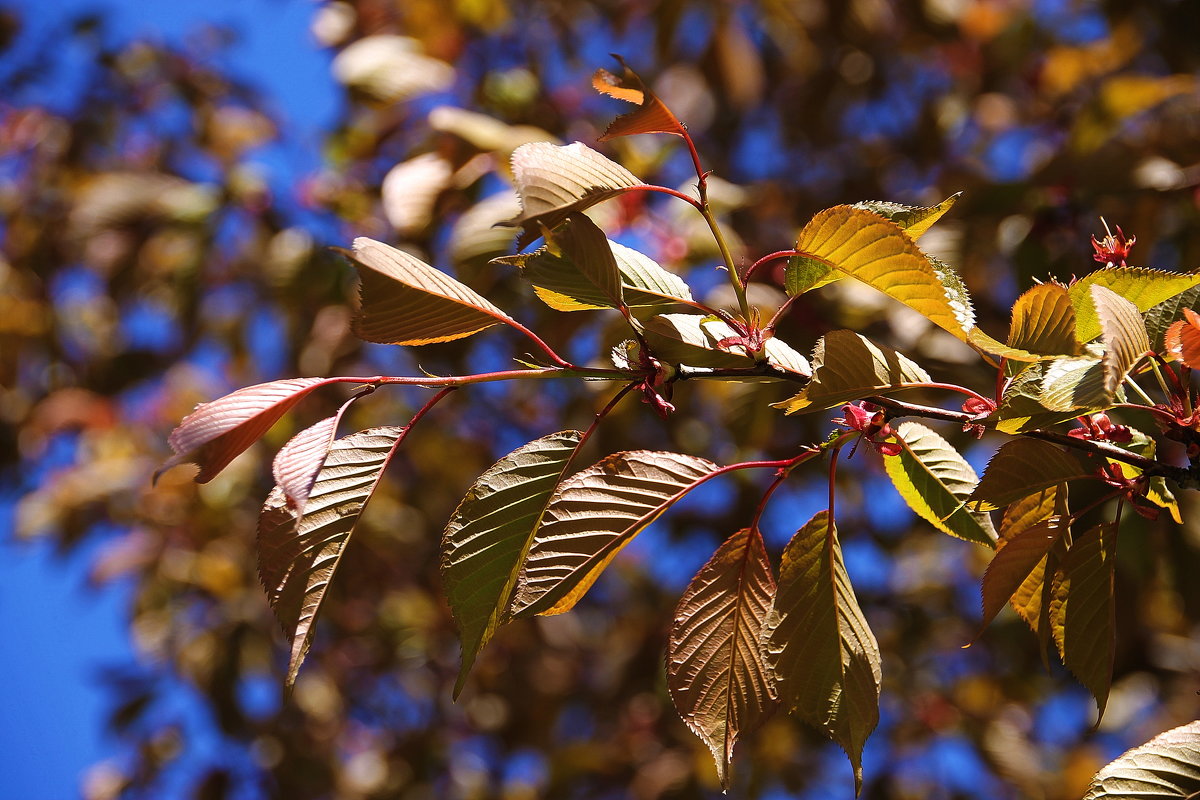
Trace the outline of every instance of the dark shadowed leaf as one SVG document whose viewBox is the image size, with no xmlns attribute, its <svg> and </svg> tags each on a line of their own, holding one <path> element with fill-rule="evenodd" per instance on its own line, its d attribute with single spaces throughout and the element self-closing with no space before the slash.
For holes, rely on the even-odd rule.
<svg viewBox="0 0 1200 800">
<path fill-rule="evenodd" d="M 878 703 L 881 683 L 880 656 L 876 641 L 859 607 L 847 575 L 833 521 L 824 510 L 804 525 L 790 541 L 783 555 L 776 598 L 764 628 L 765 657 L 776 683 L 778 695 L 784 707 L 835 740 L 847 753 L 854 768 L 856 793 L 862 788 L 861 754 L 866 740 L 879 721 Z"/>
<path fill-rule="evenodd" d="M 1200 275 L 1175 273 L 1140 267 L 1107 267 L 1098 269 L 1071 285 L 1069 293 L 1076 312 L 1076 335 L 1079 343 L 1087 343 L 1101 334 L 1101 325 L 1091 295 L 1091 286 L 1102 286 L 1134 304 L 1139 312 L 1144 312 L 1188 290 L 1200 285 Z"/>
<path fill-rule="evenodd" d="M 977 474 L 956 449 L 938 434 L 920 423 L 905 421 L 894 429 L 903 449 L 897 456 L 882 459 L 885 469 L 899 493 L 915 513 L 945 533 L 991 547 L 997 537 L 988 513 L 969 511 L 965 503 L 978 482 Z"/>
<path fill-rule="evenodd" d="M 1075 314 L 1067 287 L 1057 283 L 1043 283 L 1035 286 L 1023 293 L 1016 301 L 1013 308 L 1009 335 L 1007 341 L 1009 347 L 1020 349 L 1042 356 L 1078 355 L 1080 348 L 1075 337 Z"/>
<path fill-rule="evenodd" d="M 1143 313 L 1143 319 L 1145 323 L 1152 348 L 1160 352 L 1164 346 L 1164 336 L 1168 328 L 1183 316 L 1185 308 L 1194 311 L 1200 304 L 1200 285 L 1187 290 L 1165 301 L 1154 306 Z"/>
<path fill-rule="evenodd" d="M 818 343 L 814 351 L 812 381 L 794 397 L 773 405 L 790 413 L 816 411 L 840 405 L 848 401 L 861 399 L 871 395 L 886 394 L 918 384 L 928 383 L 932 380 L 921 367 L 893 349 L 873 343 L 867 338 L 845 329 L 828 332 Z"/>
<path fill-rule="evenodd" d="M 978 503 L 982 510 L 997 509 L 1047 488 L 1067 481 L 1095 476 L 1097 468 L 1088 458 L 1080 453 L 1041 440 L 1021 438 L 1005 442 L 992 458 L 969 501 Z"/>
<path fill-rule="evenodd" d="M 1194 798 L 1200 791 L 1200 721 L 1195 721 L 1159 735 L 1143 745 L 1128 751 L 1102 769 L 1095 775 L 1083 800 L 1127 800 L 1131 798 L 1154 798 L 1164 800 Z"/>
<path fill-rule="evenodd" d="M 1111 684 L 1115 643 L 1115 607 L 1113 590 L 1116 526 L 1112 522 L 1096 526 L 1074 539 L 1055 578 L 1049 609 L 1050 628 L 1064 664 L 1096 698 L 1099 716 L 1103 716 Z"/>
<path fill-rule="evenodd" d="M 754 362 L 742 345 L 718 346 L 721 341 L 738 334 L 728 323 L 714 317 L 695 314 L 672 313 L 656 315 L 646 322 L 643 333 L 655 356 L 666 363 L 711 368 L 747 368 L 753 366 Z M 810 367 L 806 358 L 781 339 L 771 338 L 765 342 L 764 351 L 767 362 L 779 368 L 805 376 L 810 375 Z"/>
<path fill-rule="evenodd" d="M 291 647 L 286 683 L 292 686 L 311 641 L 314 623 L 341 556 L 365 505 L 373 493 L 384 470 L 408 428 L 389 426 L 365 430 L 335 440 L 311 490 L 301 518 L 289 506 L 283 491 L 276 486 L 264 505 L 259 520 L 258 543 L 259 575 L 273 610 L 289 639 Z"/>
<path fill-rule="evenodd" d="M 775 584 L 763 539 L 756 528 L 746 528 L 728 538 L 692 580 L 678 603 L 667 649 L 668 686 L 677 711 L 692 730 L 706 743 L 713 755 L 722 787 L 728 790 L 730 761 L 737 738 L 756 729 L 774 708 L 775 692 L 762 659 L 760 639 L 764 621 L 775 594 Z"/>
<path fill-rule="evenodd" d="M 337 426 L 345 412 L 360 396 L 355 396 L 342 405 L 337 413 L 318 422 L 295 435 L 280 450 L 273 461 L 272 470 L 275 483 L 284 493 L 290 507 L 302 514 L 310 491 L 323 464 L 336 435 Z"/>
<path fill-rule="evenodd" d="M 457 698 L 476 657 L 500 625 L 506 622 L 519 571 L 544 511 L 581 436 L 579 431 L 564 431 L 544 436 L 509 453 L 484 472 L 468 491 L 444 530 L 441 548 L 441 573 L 447 599 L 459 630 L 462 647 L 462 664 L 454 692 Z"/>
<path fill-rule="evenodd" d="M 1102 286 L 1094 285 L 1091 289 L 1092 300 L 1100 323 L 1105 350 L 1104 359 L 1105 390 L 1109 398 L 1113 396 L 1128 373 L 1149 349 L 1149 339 L 1139 311 L 1134 304 Z"/>
<path fill-rule="evenodd" d="M 615 556 L 631 539 L 689 491 L 717 471 L 718 466 L 705 459 L 670 452 L 633 451 L 614 454 L 563 481 L 552 498 L 528 552 L 520 577 L 513 609 L 514 616 L 561 613 L 570 610 Z"/>
<path fill-rule="evenodd" d="M 621 136 L 649 133 L 668 133 L 683 136 L 685 132 L 684 126 L 656 95 L 647 89 L 641 79 L 625 62 L 621 57 L 615 56 L 622 66 L 622 74 L 618 76 L 604 69 L 597 69 L 592 79 L 593 87 L 600 93 L 628 102 L 639 104 L 637 109 L 617 117 L 607 128 L 598 141 L 604 141 Z"/>
<path fill-rule="evenodd" d="M 563 146 L 542 142 L 534 142 L 517 147 L 512 156 L 512 168 L 523 212 L 511 223 L 524 227 L 524 232 L 517 242 L 522 248 L 541 234 L 541 228 L 553 229 L 573 211 L 579 211 L 641 185 L 641 181 L 625 168 L 578 142 Z"/>
<path fill-rule="evenodd" d="M 1063 519 L 1058 516 L 1033 525 L 997 543 L 997 549 L 984 575 L 981 588 L 983 614 L 980 629 L 985 628 L 1011 599 L 1068 528 Z"/>
<path fill-rule="evenodd" d="M 789 263 L 785 277 L 785 289 L 793 295 L 813 287 L 813 262 L 818 262 L 865 283 L 912 308 L 960 339 L 966 340 L 968 331 L 974 327 L 974 312 L 970 300 L 956 274 L 944 265 L 934 263 L 897 224 L 871 211 L 849 206 L 837 206 L 818 213 L 802 230 L 795 248 L 801 255 Z"/>
<path fill-rule="evenodd" d="M 501 322 L 508 324 L 512 319 L 489 301 L 463 284 L 406 252 L 368 238 L 360 237 L 354 241 L 354 252 L 345 254 L 355 263 L 361 282 L 361 308 L 354 322 L 354 333 L 365 341 L 388 344 L 413 345 L 449 341 L 469 336 Z"/>
<path fill-rule="evenodd" d="M 244 388 L 211 402 L 202 404 L 186 417 L 172 433 L 168 441 L 175 455 L 158 470 L 156 477 L 166 470 L 183 463 L 195 463 L 201 467 L 195 479 L 199 483 L 209 482 L 238 455 L 260 438 L 296 403 L 315 388 L 333 382 L 323 378 L 298 378 L 259 384 Z"/>
</svg>

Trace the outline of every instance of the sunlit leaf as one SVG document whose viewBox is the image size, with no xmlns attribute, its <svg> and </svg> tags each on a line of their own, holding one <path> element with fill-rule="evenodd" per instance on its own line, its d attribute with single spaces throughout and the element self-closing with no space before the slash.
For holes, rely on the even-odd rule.
<svg viewBox="0 0 1200 800">
<path fill-rule="evenodd" d="M 775 584 L 762 536 L 756 528 L 746 528 L 728 538 L 689 584 L 677 606 L 667 650 L 668 687 L 677 711 L 692 730 L 705 742 L 712 752 L 722 786 L 729 788 L 729 766 L 737 738 L 756 730 L 774 708 L 774 688 L 761 657 L 760 638 L 766 616 L 775 595 Z"/>
<path fill-rule="evenodd" d="M 970 497 L 970 502 L 978 504 L 981 510 L 997 509 L 1049 487 L 1068 481 L 1096 476 L 1097 467 L 1086 456 L 1074 450 L 1065 449 L 1057 445 L 1036 439 L 1019 438 L 1006 441 L 991 459 L 979 483 Z"/>
<path fill-rule="evenodd" d="M 301 518 L 290 508 L 282 489 L 274 489 L 264 505 L 259 519 L 258 550 L 259 574 L 273 610 L 290 641 L 289 665 L 286 683 L 292 685 L 311 642 L 314 624 L 345 547 L 368 500 L 407 429 L 403 427 L 389 426 L 360 431 L 335 441 L 311 490 Z"/>
<path fill-rule="evenodd" d="M 354 332 L 359 338 L 376 343 L 411 345 L 448 341 L 469 336 L 501 322 L 510 322 L 511 318 L 485 298 L 463 284 L 406 252 L 364 237 L 355 240 L 353 254 L 347 253 L 357 267 L 361 282 L 361 309 L 354 322 Z"/>
<path fill-rule="evenodd" d="M 1043 407 L 1053 412 L 1073 412 L 1074 416 L 1092 411 L 1107 409 L 1112 403 L 1120 384 L 1110 387 L 1108 358 L 1072 357 L 1052 360 L 1044 363 L 1041 385 L 1038 400 Z"/>
<path fill-rule="evenodd" d="M 587 310 L 617 307 L 613 292 L 603 290 L 589 277 L 574 248 L 561 242 L 557 231 L 553 241 L 533 252 L 494 259 L 495 263 L 510 264 L 520 268 L 522 276 L 532 283 L 540 299 L 552 308 L 561 311 Z M 646 255 L 604 238 L 618 271 L 620 295 L 629 307 L 664 307 L 692 299 L 688 285 L 676 275 L 664 269 Z M 576 216 L 562 230 L 574 227 L 576 220 L 586 220 L 586 216 Z M 599 241 L 591 245 L 599 249 Z"/>
<path fill-rule="evenodd" d="M 920 423 L 905 421 L 894 429 L 903 448 L 897 456 L 883 459 L 883 464 L 897 491 L 915 513 L 945 533 L 991 547 L 995 541 L 996 534 L 989 516 L 984 512 L 969 511 L 964 503 L 978 483 L 976 473 L 956 449 L 938 434 Z"/>
<path fill-rule="evenodd" d="M 1054 516 L 1060 503 L 1065 505 L 1066 485 L 1051 487 L 1012 503 L 1003 514 L 1000 529 L 1000 539 L 1010 540 L 1037 524 L 1046 522 Z M 1039 637 L 1045 632 L 1042 628 L 1044 581 L 1048 557 L 1042 558 L 1012 595 L 1009 601 L 1014 610 Z"/>
<path fill-rule="evenodd" d="M 1014 303 L 1010 330 L 1007 342 L 1009 346 L 1044 356 L 1077 355 L 1080 349 L 1075 337 L 1075 314 L 1067 287 L 1057 283 L 1044 283 L 1035 286 L 1022 294 Z"/>
<path fill-rule="evenodd" d="M 531 142 L 514 150 L 511 162 L 517 189 L 522 204 L 522 214 L 512 222 L 525 228 L 518 244 L 523 247 L 541 234 L 541 226 L 552 230 L 569 215 L 643 184 L 640 180 L 625 168 L 578 142 L 563 146 L 542 142 Z"/>
<path fill-rule="evenodd" d="M 1071 299 L 1076 311 L 1076 335 L 1079 342 L 1087 343 L 1101 334 L 1101 326 L 1091 295 L 1091 286 L 1102 286 L 1134 304 L 1139 312 L 1144 312 L 1194 287 L 1200 286 L 1200 274 L 1184 274 L 1139 267 L 1106 267 L 1094 271 L 1072 285 L 1069 290 Z"/>
<path fill-rule="evenodd" d="M 1163 733 L 1141 746 L 1129 750 L 1103 768 L 1095 775 L 1083 800 L 1126 800 L 1130 798 L 1154 798 L 1186 800 L 1200 794 L 1200 721 L 1195 721 Z"/>
<path fill-rule="evenodd" d="M 984 575 L 981 586 L 982 606 L 981 630 L 987 626 L 1019 590 L 1069 527 L 1062 517 L 1053 517 L 1032 525 L 1006 539 L 998 540 L 996 551 Z"/>
<path fill-rule="evenodd" d="M 507 621 L 510 603 L 525 556 L 548 503 L 581 436 L 579 431 L 563 431 L 534 440 L 503 457 L 474 481 L 443 532 L 441 551 L 441 573 L 446 596 L 459 631 L 462 644 L 462 663 L 454 694 L 457 698 L 476 657 L 500 625 Z"/>
<path fill-rule="evenodd" d="M 916 385 L 929 383 L 932 379 L 921 367 L 891 348 L 873 343 L 867 338 L 845 329 L 828 332 L 818 343 L 814 351 L 812 380 L 801 392 L 789 399 L 773 405 L 790 414 L 803 411 L 817 411 L 873 395 L 886 394 Z"/>
<path fill-rule="evenodd" d="M 1115 607 L 1113 591 L 1116 527 L 1115 523 L 1103 523 L 1076 537 L 1069 548 L 1053 586 L 1049 614 L 1051 630 L 1064 665 L 1091 691 L 1097 702 L 1099 715 L 1103 716 L 1111 684 L 1115 643 Z"/>
<path fill-rule="evenodd" d="M 745 368 L 753 366 L 754 361 L 741 345 L 719 346 L 720 342 L 738 334 L 729 324 L 714 317 L 695 314 L 660 314 L 647 320 L 643 333 L 655 356 L 666 363 L 713 368 Z M 809 361 L 780 338 L 770 338 L 765 342 L 764 351 L 767 362 L 782 369 L 806 376 L 810 373 Z"/>
<path fill-rule="evenodd" d="M 916 241 L 952 207 L 962 194 L 960 191 L 932 207 L 910 206 L 887 201 L 866 201 L 855 203 L 852 207 L 871 211 L 895 223 L 911 238 Z"/>
<path fill-rule="evenodd" d="M 168 441 L 175 455 L 158 470 L 156 476 L 180 463 L 195 463 L 201 467 L 195 481 L 202 483 L 210 481 L 238 455 L 259 439 L 292 407 L 313 389 L 331 382 L 321 378 L 299 378 L 259 384 L 244 388 L 211 402 L 202 404 L 189 414 L 171 434 Z"/>
<path fill-rule="evenodd" d="M 437 198 L 451 183 L 453 168 L 449 161 L 437 154 L 426 153 L 396 165 L 385 176 L 381 186 L 381 197 L 384 213 L 389 222 L 401 237 L 408 237 L 425 229 L 432 219 Z"/>
<path fill-rule="evenodd" d="M 1104 358 L 1105 392 L 1109 397 L 1113 396 L 1128 373 L 1149 349 L 1148 335 L 1137 306 L 1099 284 L 1091 287 L 1092 300 L 1100 323 L 1105 351 Z"/>
<path fill-rule="evenodd" d="M 785 278 L 785 287 L 790 295 L 807 290 L 813 278 L 811 262 L 818 262 L 865 283 L 912 308 L 965 342 L 969 330 L 974 327 L 974 313 L 970 300 L 956 274 L 947 267 L 930 259 L 898 225 L 868 210 L 846 206 L 838 206 L 819 213 L 802 229 L 795 248 L 800 254 L 799 268 L 790 263 Z"/>
<path fill-rule="evenodd" d="M 783 553 L 776 599 L 767 617 L 763 637 L 766 660 L 784 707 L 833 739 L 846 751 L 854 768 L 856 793 L 862 788 L 861 754 L 867 738 L 877 725 L 881 676 L 879 647 L 859 607 L 845 569 L 836 530 L 826 511 L 819 512 L 795 534 Z"/>
<path fill-rule="evenodd" d="M 342 405 L 336 413 L 318 422 L 295 435 L 280 450 L 273 461 L 272 471 L 276 486 L 282 490 L 291 508 L 302 515 L 309 494 L 335 438 L 338 424 L 348 408 L 359 398 L 355 396 Z"/>
<path fill-rule="evenodd" d="M 1178 358 L 1187 366 L 1193 368 L 1200 366 L 1200 316 L 1190 309 L 1184 309 L 1185 319 L 1177 321 L 1168 327 L 1164 335 L 1164 347 L 1167 353 Z"/>
<path fill-rule="evenodd" d="M 604 141 L 621 136 L 649 133 L 668 133 L 682 136 L 686 133 L 684 126 L 656 95 L 646 88 L 642 81 L 620 56 L 615 56 L 622 66 L 622 75 L 618 76 L 604 69 L 595 70 L 592 82 L 594 88 L 601 93 L 639 106 L 636 110 L 626 113 L 612 121 L 598 141 Z"/>
<path fill-rule="evenodd" d="M 668 452 L 632 451 L 614 454 L 563 481 L 552 498 L 528 551 L 512 609 L 514 616 L 562 613 L 571 609 L 615 556 L 631 539 L 698 484 L 712 475 L 719 467 L 706 459 Z"/>
<path fill-rule="evenodd" d="M 416 95 L 447 89 L 453 84 L 455 71 L 448 63 L 422 54 L 419 41 L 410 37 L 381 34 L 364 37 L 353 42 L 336 55 L 331 66 L 332 74 L 339 82 L 387 103 L 402 101 Z"/>
</svg>

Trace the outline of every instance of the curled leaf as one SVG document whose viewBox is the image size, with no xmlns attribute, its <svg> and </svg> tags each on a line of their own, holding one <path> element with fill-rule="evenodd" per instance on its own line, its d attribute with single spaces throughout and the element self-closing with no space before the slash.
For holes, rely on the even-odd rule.
<svg viewBox="0 0 1200 800">
<path fill-rule="evenodd" d="M 335 438 L 338 424 L 347 410 L 362 395 L 356 395 L 341 406 L 337 413 L 320 421 L 298 433 L 281 448 L 273 461 L 272 470 L 275 483 L 283 492 L 291 508 L 302 514 L 308 496 Z"/>
<path fill-rule="evenodd" d="M 641 79 L 620 56 L 614 56 L 620 63 L 623 73 L 618 76 L 604 69 L 595 70 L 592 82 L 596 91 L 623 101 L 638 104 L 637 109 L 617 117 L 607 128 L 598 141 L 604 141 L 621 136 L 649 133 L 667 133 L 682 136 L 686 134 L 684 126 L 657 96 L 647 89 Z"/>
</svg>

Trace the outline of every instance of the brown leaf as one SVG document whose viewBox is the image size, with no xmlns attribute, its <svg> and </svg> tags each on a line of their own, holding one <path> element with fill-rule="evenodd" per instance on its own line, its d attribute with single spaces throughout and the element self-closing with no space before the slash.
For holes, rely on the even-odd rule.
<svg viewBox="0 0 1200 800">
<path fill-rule="evenodd" d="M 752 733 L 767 717 L 775 706 L 775 693 L 759 647 L 760 633 L 775 594 L 775 585 L 762 536 L 756 528 L 746 528 L 729 537 L 690 583 L 677 605 L 667 652 L 668 687 L 679 715 L 712 751 L 723 789 L 729 790 L 729 764 L 738 735 Z"/>
<path fill-rule="evenodd" d="M 983 510 L 990 510 L 1002 507 L 1048 487 L 1076 479 L 1095 477 L 1097 469 L 1085 456 L 1073 450 L 1068 451 L 1054 444 L 1034 439 L 1020 438 L 1007 441 L 991 459 L 980 481 L 969 499 Z"/>
<path fill-rule="evenodd" d="M 1094 527 L 1073 540 L 1054 582 L 1049 611 L 1050 626 L 1063 663 L 1096 698 L 1099 716 L 1103 716 L 1111 684 L 1115 644 L 1115 606 L 1113 593 L 1116 529 L 1115 523 L 1104 523 Z"/>
<path fill-rule="evenodd" d="M 1021 586 L 1067 529 L 1066 520 L 1056 517 L 1036 524 L 1005 540 L 1001 540 L 983 578 L 981 589 L 983 614 L 980 627 L 982 632 Z"/>
<path fill-rule="evenodd" d="M 593 77 L 593 87 L 599 92 L 614 98 L 639 105 L 638 109 L 619 116 L 608 126 L 604 134 L 598 140 L 602 142 L 621 136 L 649 133 L 667 133 L 682 136 L 686 135 L 684 126 L 657 96 L 647 89 L 641 79 L 626 63 L 622 57 L 613 55 L 621 64 L 623 72 L 619 77 L 605 69 L 597 69 Z"/>
<path fill-rule="evenodd" d="M 272 472 L 276 484 L 284 493 L 290 507 L 302 514 L 306 500 L 335 438 L 338 424 L 346 411 L 361 395 L 356 395 L 341 406 L 337 413 L 318 422 L 295 435 L 280 450 L 273 461 Z"/>
</svg>

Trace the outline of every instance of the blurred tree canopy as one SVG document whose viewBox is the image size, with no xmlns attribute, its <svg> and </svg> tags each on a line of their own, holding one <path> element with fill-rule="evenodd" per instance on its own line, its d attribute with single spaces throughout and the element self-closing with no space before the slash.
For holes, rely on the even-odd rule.
<svg viewBox="0 0 1200 800">
<path fill-rule="evenodd" d="M 509 309 L 567 351 L 591 352 L 608 324 L 536 309 L 515 272 L 487 262 L 512 250 L 512 230 L 491 227 L 515 213 L 507 156 L 523 141 L 595 141 L 615 106 L 589 89 L 589 74 L 620 52 L 688 125 L 714 178 L 713 195 L 738 236 L 739 258 L 786 248 L 817 209 L 872 198 L 926 205 L 962 190 L 955 212 L 921 243 L 959 268 L 978 303 L 983 327 L 1002 332 L 1012 299 L 1035 280 L 1086 274 L 1101 216 L 1137 235 L 1136 263 L 1183 270 L 1200 265 L 1200 4 L 1183 0 L 762 0 L 758 1 L 366 0 L 314 5 L 311 39 L 292 46 L 323 49 L 344 99 L 310 172 L 264 171 L 261 164 L 296 137 L 246 75 L 232 75 L 220 57 L 237 31 L 203 30 L 180 46 L 111 35 L 103 13 L 59 20 L 53 37 L 33 37 L 20 7 L 0 13 L 0 473 L 17 537 L 50 537 L 64 549 L 100 541 L 92 577 L 135 586 L 128 624 L 141 662 L 105 676 L 120 755 L 83 778 L 86 798 L 691 798 L 720 794 L 708 753 L 671 711 L 662 669 L 663 644 L 680 588 L 754 506 L 762 486 L 731 479 L 697 494 L 630 548 L 572 614 L 506 627 L 482 656 L 458 704 L 450 701 L 459 648 L 437 579 L 438 533 L 464 490 L 495 459 L 555 424 L 586 425 L 603 400 L 586 385 L 476 387 L 447 401 L 405 446 L 348 549 L 305 669 L 290 697 L 281 691 L 286 652 L 254 571 L 253 530 L 269 481 L 269 448 L 259 444 L 212 483 L 196 487 L 182 469 L 150 486 L 170 428 L 198 403 L 256 381 L 299 375 L 478 371 L 522 355 L 502 336 L 408 350 L 361 344 L 350 335 L 351 270 L 329 249 L 361 234 L 405 244 Z M 884 654 L 882 721 L 867 749 L 865 798 L 1079 797 L 1094 771 L 1129 746 L 1200 715 L 1197 501 L 1186 496 L 1182 533 L 1140 520 L 1128 523 L 1117 568 L 1118 644 L 1112 700 L 1097 731 L 1088 695 L 1057 664 L 1046 670 L 1024 625 L 1007 614 L 975 643 L 983 556 L 913 520 L 869 459 L 855 459 L 841 472 L 846 562 Z M 730 458 L 776 457 L 820 436 L 828 421 L 767 415 L 763 386 L 680 386 L 668 424 L 637 403 L 620 407 L 592 451 L 663 447 Z M 899 306 L 840 283 L 805 297 L 787 322 L 795 340 L 808 341 L 837 326 L 887 334 L 963 384 L 984 386 L 993 378 L 961 348 Z M 741 748 L 733 795 L 766 798 L 849 796 L 848 770 L 837 748 L 781 715 Z M 667 200 L 637 198 L 602 206 L 616 235 L 728 302 L 703 225 Z M 608 151 L 645 179 L 683 187 L 692 173 L 687 151 L 672 137 L 615 140 Z M 763 522 L 773 553 L 823 502 L 823 483 L 782 489 Z M 382 391 L 352 409 L 353 425 L 398 424 L 421 405 L 418 392 Z M 267 437 L 273 448 L 338 407 L 336 390 L 308 399 Z M 779 274 L 751 287 L 769 298 Z M 981 461 L 993 446 L 986 440 L 967 451 Z"/>
</svg>

